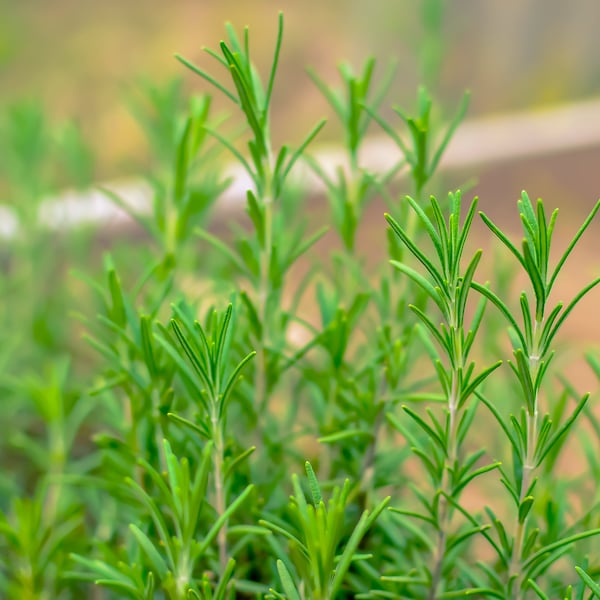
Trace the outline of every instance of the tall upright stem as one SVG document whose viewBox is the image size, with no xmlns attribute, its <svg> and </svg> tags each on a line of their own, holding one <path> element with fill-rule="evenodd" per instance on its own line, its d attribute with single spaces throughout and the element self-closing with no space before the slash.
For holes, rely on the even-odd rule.
<svg viewBox="0 0 600 600">
<path fill-rule="evenodd" d="M 526 419 L 526 427 L 527 444 L 526 453 L 522 467 L 522 477 L 519 496 L 519 503 L 523 502 L 532 483 L 536 467 L 535 455 L 538 437 L 538 425 L 539 411 L 538 406 L 539 396 L 536 388 L 534 400 L 533 411 L 527 410 Z M 509 581 L 514 578 L 512 599 L 517 600 L 521 599 L 521 590 L 522 586 L 521 575 L 522 551 L 529 518 L 528 514 L 522 522 L 517 515 L 517 520 L 515 530 L 515 537 L 509 572 Z M 538 341 L 538 332 L 542 331 L 543 322 L 536 320 L 534 326 L 534 346 L 528 359 L 532 380 L 536 381 L 540 361 Z"/>
<path fill-rule="evenodd" d="M 447 499 L 452 493 L 452 482 L 450 474 L 451 470 L 456 470 L 456 464 L 458 460 L 458 442 L 457 435 L 459 404 L 461 392 L 460 386 L 462 369 L 466 358 L 461 335 L 460 320 L 457 310 L 457 297 L 451 298 L 448 320 L 449 329 L 452 342 L 452 356 L 451 385 L 448 399 L 448 428 L 446 452 L 446 459 L 440 485 L 438 501 L 438 531 L 437 542 L 433 560 L 432 579 L 427 600 L 435 600 L 438 596 L 447 544 L 448 535 L 452 513 Z M 459 290 L 456 284 L 452 286 L 454 290 Z"/>
<path fill-rule="evenodd" d="M 222 424 L 218 421 L 217 408 L 215 405 L 212 412 L 211 420 L 213 431 L 213 460 L 215 491 L 215 508 L 219 518 L 225 513 L 226 507 L 226 503 L 223 468 L 224 454 Z M 223 573 L 228 563 L 227 552 L 227 522 L 224 523 L 217 535 L 217 542 L 219 558 L 219 565 Z"/>
<path fill-rule="evenodd" d="M 388 383 L 384 372 L 381 380 L 379 392 L 379 396 L 380 402 L 373 426 L 372 434 L 373 436 L 365 453 L 363 464 L 361 482 L 361 488 L 365 495 L 365 507 L 366 509 L 370 498 L 374 491 L 375 475 L 375 461 L 377 454 L 379 436 L 385 420 L 385 416 L 386 406 L 385 401 L 382 400 L 386 392 Z"/>
<path fill-rule="evenodd" d="M 262 185 L 257 191 L 258 201 L 262 205 L 264 217 L 264 244 L 261 250 L 259 261 L 260 272 L 257 293 L 257 310 L 261 326 L 261 333 L 257 343 L 257 348 L 255 386 L 255 404 L 257 408 L 258 424 L 255 444 L 257 448 L 262 448 L 266 415 L 268 408 L 268 395 L 267 353 L 270 337 L 270 324 L 272 320 L 269 314 L 269 299 L 271 292 L 271 285 L 270 270 L 272 257 L 273 239 L 273 207 L 275 199 L 273 195 L 273 166 L 272 151 L 268 142 L 262 160 L 262 167 L 256 170 L 263 172 Z M 265 139 L 269 140 L 268 132 L 265 132 Z"/>
<path fill-rule="evenodd" d="M 260 258 L 260 277 L 257 300 L 259 317 L 261 321 L 262 331 L 258 344 L 257 355 L 257 370 L 255 382 L 255 396 L 258 407 L 259 418 L 263 417 L 268 407 L 267 386 L 267 363 L 266 351 L 268 344 L 269 326 L 268 302 L 270 291 L 270 281 L 269 272 L 272 254 L 273 234 L 272 230 L 273 212 L 273 198 L 269 195 L 263 198 L 265 236 L 264 245 Z"/>
<path fill-rule="evenodd" d="M 433 559 L 432 580 L 428 595 L 428 600 L 435 600 L 438 596 L 447 544 L 448 532 L 450 525 L 451 513 L 447 497 L 452 492 L 449 471 L 454 468 L 458 458 L 457 421 L 459 393 L 458 373 L 455 369 L 452 374 L 452 380 L 451 393 L 448 399 L 449 423 L 448 429 L 447 458 L 440 485 L 438 501 L 438 531 L 436 547 Z"/>
</svg>

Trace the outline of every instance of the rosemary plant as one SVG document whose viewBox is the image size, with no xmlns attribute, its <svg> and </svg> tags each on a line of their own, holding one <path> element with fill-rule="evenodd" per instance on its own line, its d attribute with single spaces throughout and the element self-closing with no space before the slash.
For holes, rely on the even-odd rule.
<svg viewBox="0 0 600 600">
<path fill-rule="evenodd" d="M 342 91 L 309 70 L 309 76 L 342 124 L 347 164 L 332 175 L 306 150 L 325 124 L 321 120 L 295 149 L 275 146 L 270 117 L 283 40 L 283 15 L 279 18 L 271 65 L 264 79 L 252 63 L 248 28 L 239 36 L 230 24 L 218 49 L 206 51 L 226 76 L 222 79 L 178 56 L 210 89 L 188 99 L 181 83 L 146 87 L 135 109 L 152 146 L 150 212 L 132 212 L 147 234 L 114 241 L 103 261 L 96 260 L 104 241 L 80 232 L 50 235 L 36 218 L 43 196 L 55 189 L 66 172 L 73 184 L 84 184 L 91 175 L 91 160 L 72 125 L 50 136 L 43 113 L 31 106 L 12 111 L 2 125 L 3 165 L 24 235 L 0 247 L 1 314 L 0 387 L 5 428 L 0 443 L 0 597 L 36 600 L 55 598 L 210 600 L 253 598 L 299 600 L 491 598 L 585 600 L 600 596 L 600 496 L 600 428 L 594 394 L 582 394 L 553 360 L 562 326 L 583 297 L 600 282 L 596 276 L 567 303 L 554 303 L 558 278 L 583 234 L 596 226 L 597 203 L 555 264 L 550 260 L 557 216 L 523 195 L 517 206 L 524 233 L 521 246 L 483 213 L 482 218 L 498 246 L 516 260 L 516 269 L 489 260 L 489 283 L 476 281 L 483 258 L 472 233 L 478 199 L 465 204 L 461 191 L 431 197 L 442 157 L 467 109 L 468 93 L 447 126 L 440 125 L 432 95 L 442 55 L 442 2 L 427 0 L 421 8 L 427 40 L 421 61 L 426 87 L 419 88 L 416 113 L 394 106 L 401 128 L 382 117 L 395 73 L 391 67 L 374 87 L 375 58 L 368 58 L 357 73 L 344 63 L 340 68 Z M 228 229 L 215 222 L 213 207 L 230 182 L 221 154 L 227 154 L 248 177 L 245 217 L 224 216 Z M 368 130 L 374 121 L 397 145 L 396 167 L 380 175 L 365 169 L 361 154 Z M 304 160 L 325 181 L 330 207 L 323 209 L 295 177 L 295 167 Z M 390 213 L 381 218 L 377 253 L 365 255 L 362 225 L 383 199 Z M 244 128 L 212 111 L 214 90 L 230 101 Z M 510 281 L 521 272 L 529 286 L 513 304 Z M 600 359 L 592 350 L 584 356 L 600 381 Z M 567 453 L 582 468 L 565 473 L 560 460 Z M 309 231 L 305 217 L 311 211 L 322 228 Z M 80 322 L 65 321 L 65 305 L 79 314 Z M 508 358 L 501 338 L 507 326 L 512 353 Z M 78 278 L 63 278 L 67 266 L 76 268 Z M 572 356 L 583 356 L 579 342 L 572 340 Z M 387 249 L 390 263 L 372 264 Z M 289 477 L 303 465 L 307 477 Z M 50 238 L 62 251 L 47 252 Z M 321 240 L 330 225 L 336 234 Z"/>
<path fill-rule="evenodd" d="M 286 273 L 301 255 L 323 235 L 324 229 L 304 241 L 294 236 L 292 247 L 286 243 L 282 227 L 277 217 L 277 212 L 282 201 L 289 174 L 305 148 L 321 130 L 325 122 L 318 123 L 294 152 L 285 144 L 276 153 L 272 146 L 270 127 L 271 102 L 283 37 L 284 14 L 280 14 L 275 48 L 271 68 L 264 86 L 250 60 L 249 31 L 245 28 L 242 42 L 231 25 L 227 26 L 228 41 L 220 43 L 220 53 L 206 49 L 228 73 L 234 86 L 234 92 L 203 70 L 178 55 L 181 62 L 220 91 L 238 107 L 247 122 L 250 132 L 248 143 L 249 158 L 244 157 L 235 146 L 213 129 L 206 130 L 227 147 L 249 175 L 255 189 L 247 191 L 247 210 L 253 226 L 253 237 L 249 240 L 240 240 L 236 253 L 228 250 L 229 255 L 252 285 L 253 292 L 243 296 L 254 325 L 253 338 L 257 352 L 255 380 L 255 404 L 259 421 L 266 419 L 272 389 L 279 375 L 278 365 L 273 359 L 273 352 L 281 352 L 285 338 L 284 319 L 281 313 L 282 292 Z M 221 251 L 224 247 L 210 236 L 200 233 Z"/>
<path fill-rule="evenodd" d="M 557 278 L 570 254 L 600 208 L 600 202 L 596 204 L 552 270 L 550 266 L 550 251 L 558 210 L 553 211 L 548 220 L 541 198 L 534 206 L 525 192 L 518 204 L 524 235 L 521 252 L 510 240 L 485 214 L 481 215 L 484 222 L 514 256 L 526 273 L 531 285 L 530 295 L 524 292 L 520 294 L 521 328 L 505 302 L 486 286 L 472 284 L 499 309 L 509 322 L 514 360 L 508 362 L 519 383 L 523 405 L 519 419 L 511 415 L 508 422 L 504 420 L 492 401 L 482 398 L 495 417 L 509 441 L 513 451 L 514 467 L 514 479 L 502 468 L 502 481 L 515 503 L 516 517 L 513 542 L 498 548 L 501 560 L 507 568 L 505 594 L 516 599 L 523 597 L 524 591 L 553 563 L 549 558 L 564 553 L 563 547 L 585 537 L 600 534 L 600 529 L 592 529 L 565 536 L 541 548 L 535 543 L 540 531 L 530 525 L 532 508 L 535 502 L 536 472 L 550 453 L 570 430 L 590 397 L 586 393 L 578 402 L 571 413 L 558 428 L 547 415 L 540 419 L 540 409 L 542 385 L 554 355 L 552 343 L 565 320 L 582 298 L 600 282 L 600 278 L 596 278 L 579 291 L 566 306 L 561 302 L 549 309 L 549 297 Z M 490 512 L 496 524 L 499 520 Z"/>
<path fill-rule="evenodd" d="M 424 251 L 417 247 L 405 230 L 390 216 L 386 216 L 394 232 L 426 270 L 428 279 L 405 263 L 393 262 L 394 266 L 420 286 L 441 313 L 443 321 L 438 327 L 432 318 L 416 306 L 410 305 L 427 332 L 440 348 L 444 357 L 424 338 L 428 353 L 435 368 L 447 407 L 441 418 L 428 409 L 430 423 L 408 406 L 402 407 L 414 424 L 426 434 L 425 446 L 409 432 L 411 428 L 392 415 L 387 415 L 409 441 L 431 479 L 434 493 L 428 497 L 420 490 L 416 491 L 425 513 L 418 514 L 398 509 L 401 514 L 413 515 L 434 527 L 436 534 L 432 545 L 433 555 L 424 580 L 421 573 L 413 578 L 415 582 L 428 588 L 425 596 L 431 599 L 438 598 L 446 587 L 445 578 L 449 576 L 445 563 L 448 554 L 482 529 L 477 527 L 452 533 L 450 529 L 454 507 L 460 502 L 460 494 L 473 479 L 495 468 L 497 464 L 476 466 L 484 452 L 480 450 L 465 457 L 461 448 L 475 415 L 475 403 L 467 404 L 473 393 L 501 363 L 497 363 L 475 373 L 475 363 L 469 358 L 484 315 L 485 301 L 479 302 L 470 326 L 466 325 L 466 310 L 474 274 L 481 257 L 481 251 L 477 251 L 462 270 L 463 253 L 476 208 L 476 201 L 472 202 L 461 227 L 461 194 L 450 194 L 449 214 L 446 220 L 439 203 L 431 197 L 432 221 L 414 199 L 406 198 L 430 238 L 438 265 L 434 264 Z"/>
<path fill-rule="evenodd" d="M 338 166 L 334 179 L 324 171 L 316 160 L 310 158 L 309 163 L 311 167 L 325 183 L 332 208 L 332 219 L 346 249 L 351 253 L 354 249 L 358 227 L 368 202 L 372 198 L 378 178 L 384 183 L 388 180 L 403 166 L 401 162 L 382 177 L 377 178 L 366 169 L 361 167 L 359 153 L 372 117 L 365 109 L 366 105 L 373 112 L 378 110 L 391 84 L 395 69 L 393 64 L 389 67 L 377 89 L 373 90 L 370 100 L 373 76 L 376 64 L 372 57 L 365 64 L 360 75 L 355 75 L 350 65 L 342 63 L 339 67 L 339 72 L 345 88 L 343 96 L 338 90 L 329 87 L 311 68 L 308 72 L 313 81 L 333 109 L 343 126 L 348 163 L 347 168 Z"/>
</svg>

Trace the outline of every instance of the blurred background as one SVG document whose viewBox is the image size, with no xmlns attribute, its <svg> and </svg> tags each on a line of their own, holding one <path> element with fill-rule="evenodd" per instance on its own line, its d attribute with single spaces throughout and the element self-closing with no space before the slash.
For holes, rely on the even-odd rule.
<svg viewBox="0 0 600 600">
<path fill-rule="evenodd" d="M 381 71 L 390 60 L 399 64 L 389 103 L 411 104 L 417 83 L 425 81 L 451 110 L 466 87 L 473 91 L 469 117 L 533 109 L 597 97 L 600 93 L 600 54 L 597 47 L 597 31 L 600 20 L 600 3 L 595 0 L 524 0 L 510 3 L 457 0 L 446 1 L 441 21 L 433 10 L 427 15 L 429 0 L 364 1 L 350 0 L 307 0 L 277 4 L 269 0 L 238 1 L 165 0 L 52 0 L 0 0 L 0 110 L 25 97 L 39 101 L 53 120 L 76 118 L 95 156 L 95 178 L 109 179 L 135 169 L 135 161 L 143 161 L 148 151 L 128 105 L 144 77 L 156 85 L 181 75 L 188 90 L 206 91 L 208 86 L 173 60 L 177 52 L 216 72 L 214 61 L 201 50 L 203 46 L 214 48 L 224 35 L 224 21 L 231 21 L 238 29 L 249 24 L 257 65 L 267 66 L 272 51 L 278 9 L 285 11 L 286 27 L 280 75 L 276 88 L 273 132 L 284 130 L 292 142 L 328 111 L 324 101 L 306 75 L 304 66 L 311 65 L 326 79 L 333 80 L 340 59 L 358 66 L 371 54 L 378 58 Z M 336 123 L 329 123 L 321 139 L 335 139 L 338 132 Z"/>
</svg>

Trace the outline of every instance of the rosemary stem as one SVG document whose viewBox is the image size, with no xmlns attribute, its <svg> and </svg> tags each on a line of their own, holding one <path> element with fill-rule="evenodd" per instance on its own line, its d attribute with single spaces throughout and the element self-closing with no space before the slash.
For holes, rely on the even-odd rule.
<svg viewBox="0 0 600 600">
<path fill-rule="evenodd" d="M 535 457 L 538 434 L 538 411 L 539 395 L 536 389 L 532 410 L 528 409 L 526 415 L 526 435 L 527 444 L 525 460 L 523 462 L 523 470 L 519 496 L 519 503 L 523 502 L 532 484 L 536 465 Z M 517 514 L 517 521 L 515 531 L 515 538 L 509 571 L 509 581 L 514 578 L 513 586 L 513 599 L 518 600 L 521 596 L 522 581 L 521 574 L 522 552 L 529 519 L 529 514 L 522 521 Z M 533 329 L 534 347 L 529 358 L 529 364 L 532 380 L 536 380 L 540 359 L 539 355 L 537 335 L 542 329 L 543 322 L 536 320 Z"/>
<path fill-rule="evenodd" d="M 223 468 L 224 454 L 222 425 L 219 421 L 215 406 L 211 419 L 213 430 L 213 440 L 214 444 L 213 459 L 215 490 L 215 508 L 219 518 L 225 513 L 225 496 Z M 228 561 L 227 544 L 227 522 L 224 523 L 217 535 L 217 542 L 219 558 L 219 563 L 222 573 L 227 566 Z"/>
<path fill-rule="evenodd" d="M 438 596 L 444 561 L 451 518 L 451 512 L 447 498 L 452 492 L 452 483 L 450 475 L 450 470 L 455 468 L 458 457 L 457 421 L 459 390 L 458 370 L 454 369 L 452 375 L 452 386 L 448 404 L 449 418 L 447 448 L 447 458 L 440 485 L 440 489 L 438 493 L 438 531 L 436 547 L 433 559 L 432 580 L 428 595 L 428 600 L 435 600 Z"/>
</svg>

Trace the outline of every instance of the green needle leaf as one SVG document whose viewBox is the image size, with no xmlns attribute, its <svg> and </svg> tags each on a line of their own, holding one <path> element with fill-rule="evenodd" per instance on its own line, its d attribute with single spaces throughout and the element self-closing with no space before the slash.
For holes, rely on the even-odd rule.
<svg viewBox="0 0 600 600">
<path fill-rule="evenodd" d="M 130 531 L 131 531 L 143 550 L 151 564 L 153 569 L 157 574 L 160 580 L 165 580 L 169 571 L 168 567 L 162 557 L 146 534 L 141 531 L 135 524 L 129 524 Z"/>
<path fill-rule="evenodd" d="M 282 560 L 277 560 L 277 568 L 278 572 L 283 588 L 288 600 L 302 600 L 293 581 L 292 577 Z"/>
<path fill-rule="evenodd" d="M 305 468 L 312 497 L 314 506 L 319 505 L 322 501 L 322 496 L 320 488 L 314 471 L 310 462 L 306 461 L 305 464 Z"/>
</svg>

